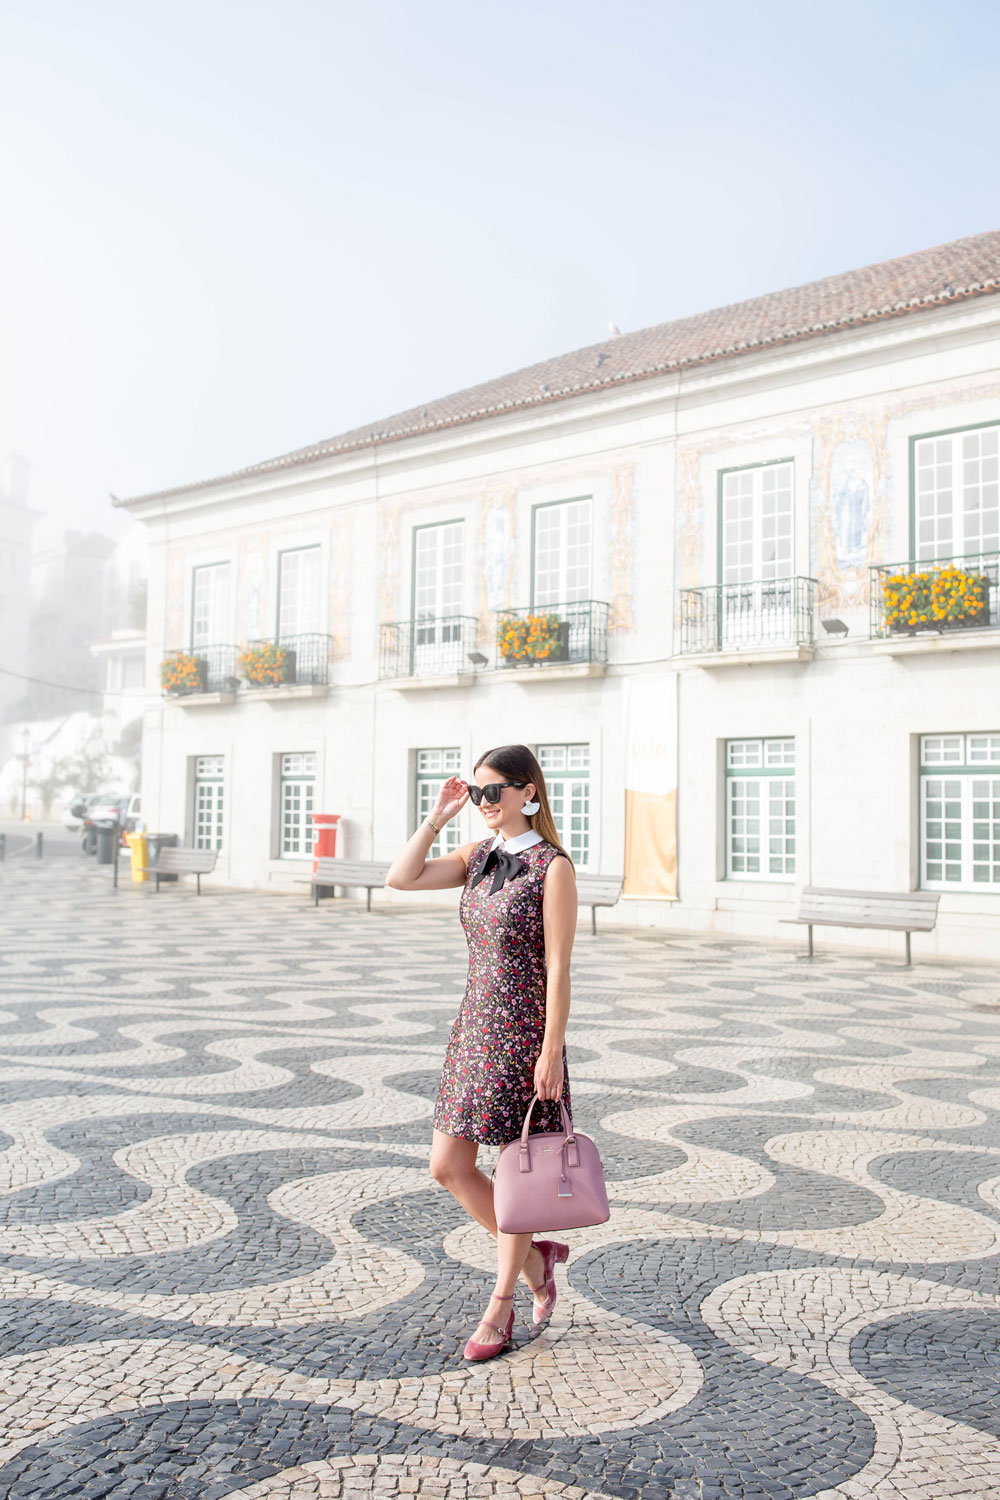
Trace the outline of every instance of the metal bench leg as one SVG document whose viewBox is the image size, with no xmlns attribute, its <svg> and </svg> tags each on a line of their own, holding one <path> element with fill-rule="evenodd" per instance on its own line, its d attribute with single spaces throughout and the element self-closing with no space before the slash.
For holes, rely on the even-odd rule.
<svg viewBox="0 0 1000 1500">
<path fill-rule="evenodd" d="M 318 907 L 319 897 L 319 888 L 317 885 L 313 885 L 312 890 L 314 907 Z"/>
<path fill-rule="evenodd" d="M 807 955 L 810 959 L 814 957 L 813 934 L 813 925 L 808 925 L 808 953 Z"/>
<path fill-rule="evenodd" d="M 200 882 L 200 872 L 196 872 L 197 890 L 197 894 L 199 897 L 201 893 Z"/>
<path fill-rule="evenodd" d="M 367 904 L 366 909 L 370 914 L 371 908 L 371 903 L 372 887 L 366 888 Z"/>
<path fill-rule="evenodd" d="M 905 931 L 905 966 L 911 966 L 911 935 L 910 931 Z"/>
<path fill-rule="evenodd" d="M 159 894 L 160 890 L 160 875 L 156 874 L 155 878 L 156 886 L 156 893 Z"/>
<path fill-rule="evenodd" d="M 592 935 L 596 935 L 596 906 L 591 905 L 592 931 Z"/>
</svg>

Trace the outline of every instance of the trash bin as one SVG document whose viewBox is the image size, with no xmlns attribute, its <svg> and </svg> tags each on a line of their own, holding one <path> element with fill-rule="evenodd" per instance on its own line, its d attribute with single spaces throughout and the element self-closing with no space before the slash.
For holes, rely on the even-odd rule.
<svg viewBox="0 0 1000 1500">
<path fill-rule="evenodd" d="M 167 847 L 176 847 L 179 842 L 179 836 L 175 833 L 157 833 L 144 835 L 149 847 L 149 864 L 155 867 L 161 849 Z M 165 874 L 160 876 L 161 882 L 176 882 L 179 878 L 177 874 Z"/>
<path fill-rule="evenodd" d="M 96 835 L 97 841 L 96 862 L 100 865 L 112 864 L 116 856 L 116 847 L 118 832 L 116 825 L 109 823 L 102 823 L 97 825 Z"/>
<path fill-rule="evenodd" d="M 314 874 L 320 857 L 336 857 L 337 830 L 341 815 L 314 813 L 311 815 L 315 838 L 313 848 L 314 859 L 313 866 Z"/>
<path fill-rule="evenodd" d="M 130 850 L 131 872 L 132 883 L 146 883 L 150 879 L 146 868 L 149 864 L 149 848 L 147 836 L 143 833 L 137 831 L 126 835 L 126 841 Z"/>
</svg>

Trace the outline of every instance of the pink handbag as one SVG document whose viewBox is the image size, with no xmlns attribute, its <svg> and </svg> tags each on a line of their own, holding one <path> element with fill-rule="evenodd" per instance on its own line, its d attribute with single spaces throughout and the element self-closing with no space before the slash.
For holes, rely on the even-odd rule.
<svg viewBox="0 0 1000 1500">
<path fill-rule="evenodd" d="M 539 1098 L 536 1092 L 528 1107 L 520 1138 L 503 1147 L 494 1170 L 494 1206 L 499 1230 L 510 1234 L 588 1227 L 608 1221 L 610 1213 L 603 1169 L 595 1143 L 589 1136 L 576 1132 L 564 1104 L 560 1101 L 563 1132 L 528 1135 L 531 1114 Z"/>
</svg>

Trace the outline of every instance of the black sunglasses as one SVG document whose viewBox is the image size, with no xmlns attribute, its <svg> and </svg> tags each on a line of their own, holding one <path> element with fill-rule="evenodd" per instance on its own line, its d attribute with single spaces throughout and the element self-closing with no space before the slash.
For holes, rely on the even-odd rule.
<svg viewBox="0 0 1000 1500">
<path fill-rule="evenodd" d="M 467 784 L 470 797 L 474 805 L 479 806 L 484 797 L 487 803 L 494 804 L 499 803 L 502 790 L 510 787 L 523 788 L 527 783 L 518 781 L 501 783 L 488 783 L 484 788 L 474 784 Z"/>
</svg>

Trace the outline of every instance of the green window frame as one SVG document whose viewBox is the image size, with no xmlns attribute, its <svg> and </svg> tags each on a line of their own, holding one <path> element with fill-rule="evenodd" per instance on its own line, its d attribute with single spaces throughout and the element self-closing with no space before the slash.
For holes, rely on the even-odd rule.
<svg viewBox="0 0 1000 1500">
<path fill-rule="evenodd" d="M 415 804 L 418 825 L 430 815 L 444 781 L 461 770 L 461 750 L 457 747 L 418 748 L 416 756 Z M 430 846 L 427 857 L 436 858 L 454 852 L 460 845 L 458 820 L 454 817 L 443 827 Z"/>
<path fill-rule="evenodd" d="M 308 857 L 312 854 L 312 814 L 314 810 L 316 767 L 317 758 L 315 752 L 287 752 L 280 756 L 279 799 L 279 857 L 301 859 Z"/>
<path fill-rule="evenodd" d="M 910 558 L 919 562 L 1000 552 L 1000 423 L 994 421 L 911 436 L 910 443 Z"/>
<path fill-rule="evenodd" d="M 537 745 L 536 757 L 543 772 L 550 806 L 560 840 L 577 867 L 586 868 L 590 862 L 590 744 L 577 742 L 570 743 Z"/>
<path fill-rule="evenodd" d="M 220 755 L 195 757 L 194 777 L 193 846 L 197 849 L 220 851 L 223 842 L 224 828 L 224 757 Z"/>
<path fill-rule="evenodd" d="M 920 739 L 919 769 L 920 847 L 920 879 L 921 889 L 1000 893 L 1000 732 L 922 735 Z"/>
<path fill-rule="evenodd" d="M 796 868 L 796 777 L 794 737 L 731 739 L 725 745 L 725 824 L 726 878 L 731 880 L 794 881 Z"/>
</svg>

